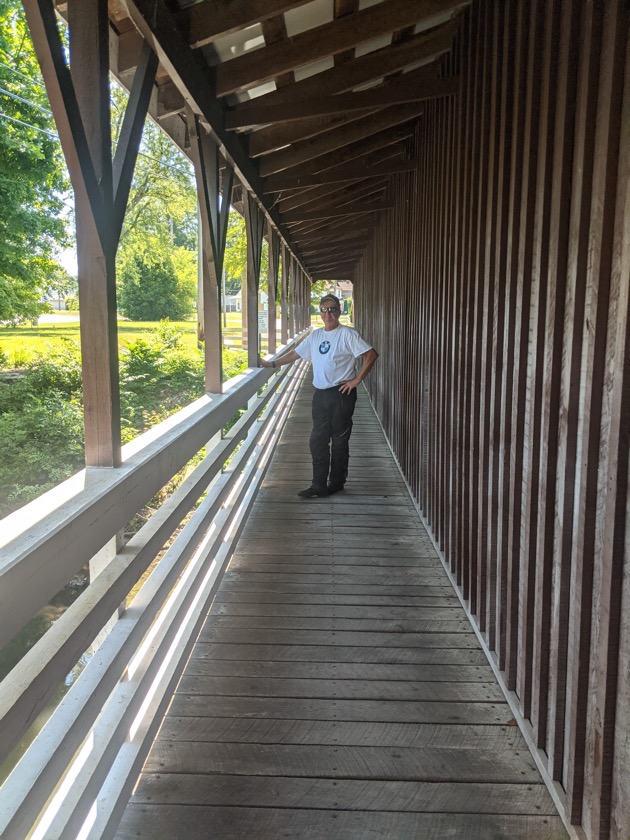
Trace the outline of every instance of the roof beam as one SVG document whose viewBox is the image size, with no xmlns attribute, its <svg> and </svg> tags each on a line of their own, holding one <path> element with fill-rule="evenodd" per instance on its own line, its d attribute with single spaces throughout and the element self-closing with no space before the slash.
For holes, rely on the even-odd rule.
<svg viewBox="0 0 630 840">
<path fill-rule="evenodd" d="M 329 264 L 333 261 L 340 261 L 344 259 L 353 259 L 359 256 L 364 251 L 365 243 L 356 246 L 334 249 L 324 249 L 319 251 L 312 255 L 309 263 L 309 267 L 317 268 L 321 265 L 325 264 Z"/>
<path fill-rule="evenodd" d="M 406 42 L 381 48 L 341 65 L 311 76 L 281 90 L 277 90 L 235 106 L 233 113 L 247 114 L 262 107 L 285 105 L 290 102 L 298 103 L 303 99 L 326 96 L 350 90 L 355 87 L 381 78 L 388 72 L 402 68 L 419 61 L 432 62 L 451 49 L 457 29 L 456 21 L 452 21 L 429 33 L 423 33 Z M 435 69 L 436 77 L 438 69 L 436 65 Z"/>
<path fill-rule="evenodd" d="M 298 222 L 322 219 L 335 218 L 342 218 L 353 215 L 360 215 L 373 212 L 380 212 L 388 210 L 394 207 L 394 201 L 387 200 L 374 204 L 351 204 L 341 209 L 340 208 L 324 209 L 314 211 L 298 213 L 296 218 L 286 218 L 286 223 Z"/>
<path fill-rule="evenodd" d="M 319 157 L 314 160 L 304 164 L 299 170 L 306 175 L 316 173 L 354 161 L 378 150 L 398 145 L 400 141 L 413 135 L 415 128 L 415 124 L 408 123 L 380 133 Z"/>
<path fill-rule="evenodd" d="M 375 38 L 421 21 L 430 25 L 431 18 L 442 19 L 445 13 L 454 13 L 468 5 L 469 0 L 383 0 L 378 4 L 306 31 L 288 40 L 255 50 L 222 63 L 216 69 L 217 96 L 223 96 L 261 84 L 283 74 L 318 60 L 324 56 L 333 55 Z"/>
<path fill-rule="evenodd" d="M 379 220 L 379 216 L 376 214 L 371 217 L 363 216 L 357 219 L 346 221 L 341 227 L 338 222 L 325 220 L 318 225 L 317 228 L 309 232 L 301 234 L 299 238 L 301 243 L 306 244 L 306 243 L 313 244 L 321 241 L 330 242 L 343 236 L 351 237 L 359 233 L 369 233 Z"/>
<path fill-rule="evenodd" d="M 278 207 L 281 214 L 307 205 L 330 196 L 337 196 L 344 191 L 348 189 L 347 182 L 339 183 L 327 184 L 296 193 L 289 193 L 284 199 L 281 193 L 278 197 Z M 349 182 L 356 184 L 359 179 Z"/>
<path fill-rule="evenodd" d="M 263 124 L 295 122 L 301 125 L 305 119 L 319 117 L 345 117 L 347 113 L 357 110 L 367 110 L 400 103 L 432 99 L 455 94 L 459 89 L 459 76 L 440 80 L 435 77 L 436 68 L 433 64 L 415 71 L 405 74 L 377 87 L 362 91 L 310 98 L 278 105 L 261 106 L 243 111 L 234 111 L 226 115 L 226 127 L 230 129 L 250 127 Z M 258 138 L 266 130 L 262 129 L 250 136 L 250 144 L 253 137 Z"/>
<path fill-rule="evenodd" d="M 364 217 L 360 218 L 358 223 L 343 226 L 344 234 L 335 238 L 334 226 L 339 231 L 339 225 L 336 221 L 333 227 L 327 220 L 322 227 L 300 238 L 300 242 L 305 249 L 310 249 L 312 256 L 313 250 L 319 252 L 331 245 L 354 242 L 365 243 L 369 241 L 379 216 L 375 215 L 372 219 Z"/>
<path fill-rule="evenodd" d="M 331 131 L 316 140 L 298 144 L 294 147 L 267 155 L 261 161 L 260 171 L 262 178 L 284 170 L 313 160 L 328 153 L 337 151 L 360 140 L 365 140 L 375 134 L 418 118 L 424 111 L 424 103 L 408 103 L 384 109 L 377 114 L 369 116 L 336 130 Z"/>
<path fill-rule="evenodd" d="M 205 0 L 205 2 L 195 4 L 177 13 L 177 19 L 180 30 L 189 34 L 190 47 L 200 47 L 212 42 L 219 37 L 269 19 L 304 4 L 310 0 L 229 0 Z"/>
<path fill-rule="evenodd" d="M 301 175 L 288 173 L 275 175 L 265 180 L 265 191 L 270 192 L 282 192 L 283 190 L 304 189 L 344 182 L 383 177 L 417 169 L 417 159 L 397 160 L 382 164 L 380 161 L 382 154 L 377 156 L 366 156 L 365 160 L 358 159 L 354 162 L 341 164 L 317 173 L 308 173 Z M 397 153 L 402 155 L 403 149 L 398 149 Z"/>
<path fill-rule="evenodd" d="M 319 116 L 285 124 L 272 125 L 248 135 L 249 149 L 250 156 L 254 158 L 271 153 L 288 145 L 310 139 L 350 124 L 364 118 L 372 111 L 360 110 L 323 117 Z"/>
<path fill-rule="evenodd" d="M 341 208 L 344 203 L 349 203 L 354 202 L 359 199 L 363 199 L 376 193 L 383 193 L 387 188 L 390 182 L 386 181 L 370 181 L 358 188 L 350 187 L 342 187 L 338 193 L 322 197 L 311 202 L 309 207 L 302 205 L 296 208 L 283 208 L 282 213 L 283 219 L 291 220 L 294 215 L 315 210 Z"/>
</svg>

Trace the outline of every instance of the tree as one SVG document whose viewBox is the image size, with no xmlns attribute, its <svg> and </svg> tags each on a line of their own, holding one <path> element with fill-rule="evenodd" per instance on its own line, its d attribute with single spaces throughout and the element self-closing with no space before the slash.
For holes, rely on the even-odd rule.
<svg viewBox="0 0 630 840">
<path fill-rule="evenodd" d="M 66 242 L 66 224 L 61 214 L 64 206 L 63 197 L 68 188 L 67 176 L 48 101 L 21 5 L 17 0 L 0 0 L 0 321 L 16 316 L 33 317 L 44 308 L 39 302 L 42 290 L 49 287 L 48 277 L 55 268 L 54 255 Z"/>
<path fill-rule="evenodd" d="M 56 265 L 51 272 L 47 279 L 48 283 L 47 290 L 49 293 L 54 292 L 60 300 L 69 295 L 74 295 L 77 291 L 77 278 L 72 276 L 60 265 Z"/>
<path fill-rule="evenodd" d="M 142 243 L 134 242 L 134 246 L 125 250 L 118 276 L 119 306 L 121 312 L 133 320 L 148 321 L 158 321 L 163 319 L 180 320 L 186 319 L 192 314 L 196 295 L 196 270 L 193 253 L 181 248 L 172 253 L 155 237 L 146 240 Z"/>
</svg>

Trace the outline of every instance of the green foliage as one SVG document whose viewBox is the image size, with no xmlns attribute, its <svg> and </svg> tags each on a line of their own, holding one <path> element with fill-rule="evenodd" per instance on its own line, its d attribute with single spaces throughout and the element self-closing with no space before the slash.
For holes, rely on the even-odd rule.
<svg viewBox="0 0 630 840">
<path fill-rule="evenodd" d="M 82 467 L 84 462 L 82 409 L 80 404 L 81 388 L 81 373 L 77 347 L 70 344 L 65 348 L 49 353 L 30 363 L 19 380 L 0 383 L 0 444 L 3 454 L 0 478 L 0 516 L 41 494 Z"/>
<path fill-rule="evenodd" d="M 131 440 L 140 432 L 156 424 L 183 405 L 200 396 L 203 391 L 204 377 L 201 353 L 191 354 L 182 347 L 181 331 L 174 329 L 166 322 L 162 322 L 159 327 L 145 338 L 139 337 L 121 349 L 120 360 L 120 386 L 122 435 L 124 443 Z"/>
<path fill-rule="evenodd" d="M 67 311 L 79 311 L 79 302 L 77 297 L 72 295 L 65 298 L 65 307 Z"/>
<path fill-rule="evenodd" d="M 84 462 L 81 375 L 78 344 L 67 340 L 61 347 L 53 347 L 29 360 L 18 378 L 0 382 L 0 445 L 3 455 L 0 465 L 0 517 L 5 515 L 81 469 Z M 120 363 L 121 423 L 123 442 L 127 442 L 203 394 L 204 388 L 203 352 L 184 345 L 182 328 L 164 320 L 155 328 L 130 340 L 121 348 Z M 231 378 L 247 366 L 246 352 L 223 350 L 224 379 Z"/>
<path fill-rule="evenodd" d="M 0 0 L 0 145 L 0 292 L 0 321 L 18 315 L 33 318 L 43 309 L 38 302 L 42 291 L 48 287 L 47 278 L 55 268 L 54 254 L 66 241 L 65 223 L 60 215 L 63 208 L 62 197 L 68 186 L 60 146 L 54 133 L 55 129 L 21 4 L 18 0 Z"/>
<path fill-rule="evenodd" d="M 240 350 L 231 350 L 224 348 L 222 360 L 223 372 L 223 379 L 224 381 L 232 378 L 242 372 L 247 366 L 247 352 Z"/>
<path fill-rule="evenodd" d="M 224 269 L 226 280 L 226 294 L 236 294 L 241 287 L 242 275 L 246 268 L 247 260 L 245 221 L 241 215 L 234 210 L 230 208 L 228 219 L 228 228 L 226 238 L 226 248 L 224 260 Z"/>
<path fill-rule="evenodd" d="M 237 293 L 241 288 L 247 265 L 247 241 L 245 220 L 239 213 L 231 208 L 229 213 L 226 240 L 226 248 L 224 260 L 224 269 L 226 280 L 226 293 L 232 295 Z M 266 291 L 268 284 L 268 242 L 263 241 L 261 259 L 260 288 Z"/>
<path fill-rule="evenodd" d="M 177 320 L 185 319 L 193 313 L 196 296 L 196 271 L 194 265 L 194 255 L 176 248 L 172 254 L 157 239 L 147 238 L 141 247 L 136 243 L 122 253 L 118 279 L 118 303 L 120 311 L 133 320 L 157 321 L 166 318 Z"/>
<path fill-rule="evenodd" d="M 72 294 L 76 294 L 78 289 L 77 278 L 72 276 L 61 265 L 56 265 L 47 277 L 47 292 L 56 294 L 60 298 L 64 298 Z"/>
</svg>

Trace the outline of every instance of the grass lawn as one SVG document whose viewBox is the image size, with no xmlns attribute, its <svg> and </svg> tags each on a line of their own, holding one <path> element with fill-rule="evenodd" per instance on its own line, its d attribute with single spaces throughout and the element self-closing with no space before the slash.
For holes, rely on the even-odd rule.
<svg viewBox="0 0 630 840">
<path fill-rule="evenodd" d="M 4 365 L 11 368 L 24 366 L 34 355 L 45 353 L 54 345 L 62 345 L 68 340 L 80 345 L 80 328 L 76 313 L 62 313 L 56 313 L 54 322 L 41 322 L 37 326 L 25 325 L 14 327 L 0 327 L 0 367 L 2 367 L 3 352 L 9 357 Z M 137 322 L 126 320 L 118 320 L 119 343 L 123 344 L 141 337 L 157 327 L 158 322 Z M 240 347 L 242 317 L 240 312 L 230 312 L 226 314 L 224 331 L 228 346 Z M 180 328 L 183 332 L 183 344 L 192 350 L 197 347 L 196 330 L 196 320 L 180 322 L 171 322 L 173 326 Z M 311 321 L 314 328 L 322 326 L 320 315 L 313 315 Z M 348 316 L 342 316 L 341 323 L 350 324 Z M 281 326 L 278 319 L 278 331 Z M 263 350 L 266 345 L 263 339 Z"/>
<path fill-rule="evenodd" d="M 61 314 L 55 316 L 55 323 L 42 322 L 36 326 L 22 325 L 15 327 L 0 327 L 0 360 L 3 351 L 8 354 L 10 367 L 19 367 L 26 363 L 33 355 L 44 353 L 53 345 L 71 341 L 80 344 L 80 329 L 79 320 L 69 320 L 75 313 Z M 119 320 L 118 325 L 119 343 L 129 342 L 141 337 L 157 327 L 157 322 L 136 322 L 125 320 Z M 196 321 L 185 321 L 183 322 L 171 322 L 173 326 L 180 328 L 183 332 L 183 344 L 192 349 L 197 348 Z M 227 330 L 241 328 L 241 313 L 227 313 Z"/>
</svg>

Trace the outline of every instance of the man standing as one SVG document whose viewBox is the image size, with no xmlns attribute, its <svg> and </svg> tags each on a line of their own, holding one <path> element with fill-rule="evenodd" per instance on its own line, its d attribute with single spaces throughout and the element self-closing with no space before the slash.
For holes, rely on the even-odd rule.
<svg viewBox="0 0 630 840">
<path fill-rule="evenodd" d="M 324 326 L 311 333 L 296 349 L 284 354 L 274 361 L 261 360 L 261 367 L 274 367 L 290 363 L 300 358 L 310 361 L 313 367 L 313 382 L 315 389 L 312 406 L 313 427 L 310 438 L 310 448 L 313 466 L 313 477 L 311 486 L 297 493 L 302 498 L 325 497 L 343 489 L 347 477 L 349 454 L 349 440 L 352 428 L 352 418 L 357 397 L 356 389 L 371 370 L 378 357 L 374 348 L 361 337 L 357 330 L 340 324 L 341 307 L 339 299 L 335 295 L 327 294 L 320 301 L 320 312 Z M 362 361 L 359 371 L 355 372 L 355 360 L 361 356 Z"/>
</svg>

